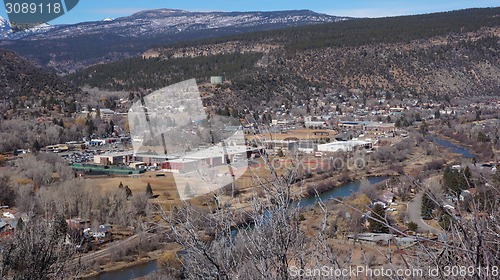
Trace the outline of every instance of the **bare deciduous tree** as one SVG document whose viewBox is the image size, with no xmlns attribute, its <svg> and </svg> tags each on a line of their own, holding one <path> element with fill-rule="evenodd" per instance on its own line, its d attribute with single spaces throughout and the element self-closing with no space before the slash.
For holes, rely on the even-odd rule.
<svg viewBox="0 0 500 280">
<path fill-rule="evenodd" d="M 63 226 L 59 226 L 56 220 L 53 224 L 43 221 L 32 220 L 24 223 L 17 229 L 12 240 L 10 240 L 3 250 L 2 259 L 1 274 L 3 279 L 34 279 L 38 280 L 51 279 L 60 279 L 70 276 L 66 267 L 66 263 L 74 253 L 73 247 L 65 243 L 66 237 L 65 221 L 62 219 Z"/>
</svg>

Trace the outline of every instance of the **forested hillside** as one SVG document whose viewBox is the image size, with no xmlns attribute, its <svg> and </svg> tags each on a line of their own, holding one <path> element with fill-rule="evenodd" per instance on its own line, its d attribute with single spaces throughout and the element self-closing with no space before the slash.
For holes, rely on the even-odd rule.
<svg viewBox="0 0 500 280">
<path fill-rule="evenodd" d="M 42 105 L 51 108 L 55 105 L 69 109 L 74 107 L 73 102 L 81 92 L 81 90 L 65 79 L 48 70 L 37 67 L 25 59 L 18 56 L 12 52 L 0 49 L 0 109 L 2 114 L 15 114 L 17 109 L 24 108 L 33 109 Z"/>
<path fill-rule="evenodd" d="M 212 75 L 217 75 L 224 74 L 231 78 L 236 78 L 244 72 L 254 67 L 255 63 L 259 60 L 262 54 L 244 54 L 234 53 L 228 55 L 206 56 L 195 58 L 184 58 L 173 60 L 165 60 L 161 58 L 146 59 L 138 58 L 127 59 L 122 61 L 93 67 L 87 69 L 74 75 L 69 76 L 73 81 L 80 85 L 118 90 L 130 90 L 137 91 L 143 89 L 157 89 L 186 79 L 186 77 L 193 77 L 203 80 Z"/>
<path fill-rule="evenodd" d="M 352 47 L 382 43 L 402 43 L 420 39 L 427 39 L 438 36 L 476 31 L 484 27 L 494 27 L 500 25 L 500 8 L 483 8 L 481 9 L 470 9 L 454 11 L 419 15 L 379 18 L 352 19 L 347 21 L 317 25 L 250 33 L 233 36 L 221 37 L 191 42 L 178 43 L 175 47 L 199 46 L 230 41 L 260 42 L 271 40 L 285 43 L 287 50 L 301 50 L 328 47 Z"/>
<path fill-rule="evenodd" d="M 224 75 L 231 81 L 224 85 L 224 94 L 218 95 L 213 102 L 239 107 L 243 104 L 250 105 L 289 102 L 302 104 L 302 100 L 309 100 L 312 88 L 327 91 L 356 92 L 363 94 L 370 94 L 377 91 L 387 91 L 392 93 L 440 98 L 446 95 L 493 95 L 500 90 L 499 46 L 500 28 L 500 8 L 474 9 L 425 15 L 375 19 L 359 19 L 339 23 L 262 32 L 202 41 L 191 44 L 180 44 L 174 47 L 156 48 L 146 53 L 149 59 L 135 58 L 114 63 L 94 66 L 69 76 L 77 84 L 116 90 L 150 90 L 165 86 L 184 79 L 197 78 L 206 83 L 211 75 Z M 240 55 L 242 49 L 254 50 Z M 263 44 L 276 47 L 267 49 Z"/>
</svg>

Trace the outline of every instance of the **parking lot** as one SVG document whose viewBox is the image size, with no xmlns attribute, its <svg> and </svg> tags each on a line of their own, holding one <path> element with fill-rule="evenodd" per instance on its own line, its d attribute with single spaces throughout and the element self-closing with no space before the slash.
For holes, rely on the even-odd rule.
<svg viewBox="0 0 500 280">
<path fill-rule="evenodd" d="M 69 162 L 69 164 L 80 163 L 89 163 L 93 162 L 94 155 L 98 154 L 102 154 L 108 152 L 123 152 L 123 151 L 131 148 L 130 146 L 123 143 L 110 143 L 102 145 L 94 146 L 90 146 L 92 145 L 87 146 L 83 149 L 74 150 L 63 152 L 58 153 L 60 156 Z"/>
</svg>

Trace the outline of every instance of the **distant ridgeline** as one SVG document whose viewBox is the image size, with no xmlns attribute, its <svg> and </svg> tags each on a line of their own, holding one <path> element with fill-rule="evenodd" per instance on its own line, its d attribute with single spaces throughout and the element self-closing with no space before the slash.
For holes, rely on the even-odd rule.
<svg viewBox="0 0 500 280">
<path fill-rule="evenodd" d="M 179 43 L 173 46 L 181 47 L 222 43 L 229 41 L 267 41 L 271 40 L 285 43 L 287 50 L 302 50 L 329 47 L 353 47 L 381 43 L 402 43 L 414 40 L 424 39 L 456 33 L 464 33 L 478 30 L 484 27 L 500 27 L 500 7 L 498 8 L 480 8 L 419 15 L 378 18 L 353 19 L 346 21 L 309 26 L 305 26 L 267 31 L 256 32 L 239 35 L 207 39 L 194 42 Z"/>
<path fill-rule="evenodd" d="M 145 53 L 145 58 L 133 58 L 108 64 L 97 65 L 67 76 L 78 85 L 88 85 L 113 90 L 153 90 L 185 79 L 197 78 L 207 82 L 210 76 L 224 75 L 229 82 L 223 86 L 233 93 L 228 101 L 226 95 L 218 99 L 222 103 L 226 102 L 258 104 L 272 100 L 278 95 L 292 102 L 308 98 L 308 90 L 312 88 L 326 88 L 349 91 L 354 89 L 367 93 L 382 90 L 397 93 L 407 93 L 437 97 L 447 94 L 492 95 L 500 89 L 500 61 L 498 37 L 500 33 L 500 8 L 484 8 L 423 15 L 373 19 L 358 19 L 341 22 L 251 33 L 179 44 L 162 48 L 156 48 Z M 238 45 L 233 53 L 220 51 L 221 47 Z M 190 57 L 180 58 L 178 53 L 196 52 Z M 255 44 L 272 46 L 259 51 Z M 238 53 L 240 49 L 252 49 L 257 51 Z"/>
</svg>

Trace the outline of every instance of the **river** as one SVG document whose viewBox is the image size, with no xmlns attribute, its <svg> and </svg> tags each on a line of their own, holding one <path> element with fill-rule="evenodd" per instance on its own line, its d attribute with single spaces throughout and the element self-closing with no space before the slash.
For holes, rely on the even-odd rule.
<svg viewBox="0 0 500 280">
<path fill-rule="evenodd" d="M 324 201 L 328 200 L 332 198 L 342 197 L 346 197 L 358 191 L 361 183 L 360 181 L 352 181 L 354 182 L 347 183 L 339 187 L 337 187 L 329 191 L 321 193 L 318 197 L 314 196 L 310 196 L 303 198 L 296 202 L 294 202 L 294 205 L 298 205 L 302 208 L 313 205 L 320 200 Z M 389 176 L 383 176 L 379 177 L 367 177 L 368 181 L 372 184 L 376 184 L 381 182 L 389 178 Z"/>
<path fill-rule="evenodd" d="M 157 264 L 156 259 L 148 262 L 136 265 L 118 270 L 107 272 L 101 274 L 93 277 L 88 278 L 85 280 L 131 280 L 136 278 L 145 276 L 157 270 Z"/>
<path fill-rule="evenodd" d="M 157 264 L 156 261 L 151 261 L 145 263 L 130 267 L 115 271 L 107 272 L 88 279 L 91 280 L 113 280 L 117 279 L 124 280 L 130 280 L 138 277 L 142 277 L 154 272 L 157 268 Z M 353 181 L 319 195 L 319 198 L 314 196 L 306 197 L 294 203 L 294 205 L 298 205 L 302 208 L 314 205 L 320 199 L 324 201 L 334 198 L 341 197 L 346 197 L 359 190 L 360 185 L 360 181 Z M 473 158 L 477 156 L 468 150 L 449 141 L 433 136 L 429 136 L 430 140 L 431 140 L 455 153 L 459 154 L 466 158 Z M 376 184 L 390 178 L 386 176 L 380 177 L 367 177 L 368 181 L 372 184 Z"/>
<path fill-rule="evenodd" d="M 459 146 L 447 140 L 438 137 L 433 135 L 427 136 L 430 140 L 435 142 L 441 146 L 442 146 L 448 149 L 452 152 L 458 154 L 459 154 L 466 158 L 474 158 L 478 156 L 474 154 L 465 148 Z"/>
<path fill-rule="evenodd" d="M 106 272 L 94 277 L 88 278 L 88 280 L 113 280 L 117 279 L 122 280 L 130 280 L 138 277 L 142 277 L 154 272 L 157 268 L 157 264 L 156 261 L 151 261 L 146 263 L 141 264 L 115 271 Z M 320 199 L 323 201 L 333 198 L 350 196 L 353 193 L 358 191 L 361 183 L 360 181 L 353 181 L 319 195 L 319 198 L 314 196 L 302 198 L 292 204 L 297 205 L 302 208 L 313 205 Z M 368 181 L 372 184 L 377 184 L 389 178 L 388 176 L 382 176 L 380 177 L 367 177 Z"/>
</svg>

